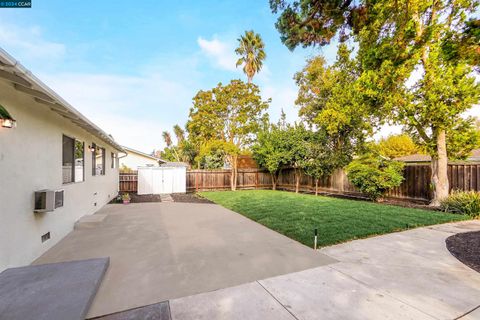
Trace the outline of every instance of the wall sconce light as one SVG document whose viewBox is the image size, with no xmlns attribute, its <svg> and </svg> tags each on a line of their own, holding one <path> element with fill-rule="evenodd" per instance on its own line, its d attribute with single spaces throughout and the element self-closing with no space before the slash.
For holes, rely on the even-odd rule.
<svg viewBox="0 0 480 320">
<path fill-rule="evenodd" d="M 88 146 L 88 147 L 90 151 L 91 153 L 92 151 L 92 153 L 96 151 L 94 146 Z"/>
<path fill-rule="evenodd" d="M 15 128 L 16 126 L 16 120 L 14 120 L 5 108 L 1 105 L 0 106 L 0 123 L 1 127 L 8 128 Z"/>
</svg>

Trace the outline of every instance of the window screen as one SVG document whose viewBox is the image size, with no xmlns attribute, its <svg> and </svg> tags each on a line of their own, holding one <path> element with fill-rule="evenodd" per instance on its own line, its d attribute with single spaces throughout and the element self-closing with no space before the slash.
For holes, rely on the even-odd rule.
<svg viewBox="0 0 480 320">
<path fill-rule="evenodd" d="M 74 181 L 74 144 L 75 140 L 71 138 L 64 135 L 63 137 L 62 158 L 62 171 L 63 183 L 69 183 Z"/>
<path fill-rule="evenodd" d="M 93 154 L 93 170 L 92 174 L 95 175 L 105 175 L 105 148 L 102 148 L 94 144 L 93 143 L 95 151 Z"/>
<path fill-rule="evenodd" d="M 64 184 L 67 183 L 84 181 L 84 143 L 73 138 L 63 135 L 62 160 L 62 180 Z"/>
<path fill-rule="evenodd" d="M 76 140 L 75 141 L 75 148 L 74 153 L 75 161 L 74 180 L 75 182 L 79 182 L 84 181 L 84 143 L 80 141 Z"/>
</svg>

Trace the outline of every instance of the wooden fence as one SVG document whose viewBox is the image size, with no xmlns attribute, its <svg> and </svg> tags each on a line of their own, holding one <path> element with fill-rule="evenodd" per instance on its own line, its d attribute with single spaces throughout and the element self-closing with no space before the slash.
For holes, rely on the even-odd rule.
<svg viewBox="0 0 480 320">
<path fill-rule="evenodd" d="M 405 165 L 404 173 L 405 181 L 398 187 L 393 189 L 387 194 L 387 198 L 426 202 L 432 198 L 431 182 L 431 167 L 425 163 L 420 165 Z M 187 191 L 230 190 L 230 170 L 189 170 L 186 177 Z M 451 190 L 473 190 L 480 191 L 480 164 L 464 163 L 452 163 L 447 167 Z M 350 182 L 343 170 L 337 170 L 330 177 L 320 180 L 318 188 L 319 192 L 359 197 L 363 196 Z M 271 174 L 261 169 L 239 169 L 237 180 L 237 189 L 270 189 L 272 185 Z M 137 192 L 137 172 L 120 173 L 120 191 L 129 192 Z M 295 190 L 294 169 L 283 169 L 279 177 L 277 188 L 283 190 Z M 300 182 L 300 192 L 315 192 L 315 182 L 310 176 L 302 175 Z"/>
<path fill-rule="evenodd" d="M 122 192 L 132 192 L 136 193 L 137 192 L 138 184 L 138 172 L 136 171 L 131 171 L 129 172 L 120 172 L 119 179 L 119 191 Z"/>
</svg>

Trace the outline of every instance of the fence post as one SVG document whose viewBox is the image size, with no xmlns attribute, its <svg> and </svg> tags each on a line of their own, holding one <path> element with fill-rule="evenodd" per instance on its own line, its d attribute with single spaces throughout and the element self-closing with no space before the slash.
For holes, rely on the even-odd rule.
<svg viewBox="0 0 480 320">
<path fill-rule="evenodd" d="M 258 189 L 258 183 L 259 173 L 257 169 L 255 177 L 255 189 Z"/>
<path fill-rule="evenodd" d="M 195 189 L 197 193 L 198 191 L 198 171 L 195 171 Z"/>
</svg>

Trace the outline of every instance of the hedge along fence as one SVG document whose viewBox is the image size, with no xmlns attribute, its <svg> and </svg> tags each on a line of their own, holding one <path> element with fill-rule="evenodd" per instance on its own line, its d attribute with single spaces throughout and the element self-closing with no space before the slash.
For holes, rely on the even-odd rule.
<svg viewBox="0 0 480 320">
<path fill-rule="evenodd" d="M 400 186 L 391 190 L 387 194 L 387 198 L 415 201 L 426 202 L 432 199 L 431 178 L 431 169 L 429 164 L 411 164 L 405 166 L 404 173 L 405 180 Z M 187 192 L 201 191 L 230 190 L 230 170 L 188 170 L 186 178 Z M 480 191 L 480 164 L 472 163 L 450 163 L 448 167 L 448 174 L 451 190 L 471 190 Z M 351 196 L 363 196 L 349 181 L 344 170 L 338 169 L 331 176 L 320 180 L 318 187 L 319 192 Z M 271 175 L 263 169 L 238 169 L 237 189 L 271 189 L 272 185 Z M 120 191 L 127 192 L 137 192 L 137 172 L 120 173 Z M 279 176 L 277 189 L 287 190 L 291 191 L 295 190 L 294 169 L 284 169 Z M 315 181 L 303 173 L 300 182 L 300 192 L 315 192 Z"/>
</svg>

